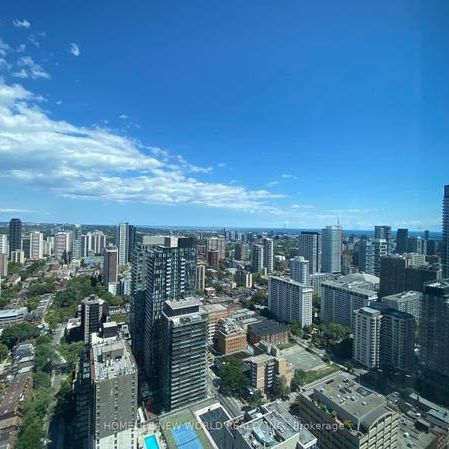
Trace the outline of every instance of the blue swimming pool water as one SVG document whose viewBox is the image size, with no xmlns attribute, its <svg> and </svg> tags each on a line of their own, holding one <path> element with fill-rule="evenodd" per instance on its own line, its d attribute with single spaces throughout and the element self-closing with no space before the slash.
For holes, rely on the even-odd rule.
<svg viewBox="0 0 449 449">
<path fill-rule="evenodd" d="M 155 435 L 146 436 L 144 440 L 146 449 L 159 449 L 159 445 L 157 439 Z"/>
</svg>

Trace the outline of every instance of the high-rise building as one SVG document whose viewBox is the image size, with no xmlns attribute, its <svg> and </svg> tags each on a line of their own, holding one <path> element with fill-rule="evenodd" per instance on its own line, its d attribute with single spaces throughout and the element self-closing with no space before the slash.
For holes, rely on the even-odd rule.
<svg viewBox="0 0 449 449">
<path fill-rule="evenodd" d="M 310 263 L 304 257 L 300 256 L 296 256 L 290 260 L 290 275 L 293 280 L 302 284 L 309 285 L 309 271 Z"/>
<path fill-rule="evenodd" d="M 6 254 L 0 253 L 0 278 L 2 277 L 6 277 L 8 274 L 8 255 Z M 0 293 L 1 291 L 1 279 L 0 281 Z"/>
<path fill-rule="evenodd" d="M 162 344 L 162 357 L 158 368 L 161 375 L 162 398 L 166 410 L 174 410 L 207 397 L 207 379 L 206 381 L 208 329 L 207 314 L 200 310 L 199 300 L 192 298 L 188 298 L 181 301 L 166 301 L 163 309 L 161 322 Z"/>
<path fill-rule="evenodd" d="M 252 245 L 251 259 L 251 263 L 252 273 L 258 273 L 262 271 L 264 266 L 264 248 L 261 244 L 257 244 Z"/>
<path fill-rule="evenodd" d="M 442 280 L 442 272 L 441 267 L 438 263 L 434 265 L 424 265 L 417 267 L 409 266 L 406 270 L 406 290 L 423 291 L 425 282 L 439 281 Z"/>
<path fill-rule="evenodd" d="M 5 254 L 9 255 L 8 246 L 8 238 L 7 234 L 0 234 L 0 254 Z"/>
<path fill-rule="evenodd" d="M 412 372 L 414 365 L 414 357 L 416 326 L 416 321 L 414 317 L 408 313 L 388 308 L 381 311 L 380 347 L 379 364 L 381 368 L 390 367 L 400 371 Z"/>
<path fill-rule="evenodd" d="M 91 416 L 91 449 L 134 449 L 137 444 L 137 433 L 136 429 L 137 415 L 138 378 L 137 367 L 127 342 L 116 337 L 106 338 L 99 338 L 94 334 L 90 355 L 92 391 Z"/>
<path fill-rule="evenodd" d="M 33 231 L 35 232 L 30 232 L 29 238 L 30 240 L 30 252 L 29 256 L 30 260 L 39 260 L 43 258 L 44 242 L 42 233 L 37 231 Z"/>
<path fill-rule="evenodd" d="M 444 278 L 449 278 L 449 185 L 444 186 L 443 211 L 443 218 L 442 229 L 443 233 L 442 250 L 442 256 L 443 274 Z"/>
<path fill-rule="evenodd" d="M 271 313 L 273 313 L 279 321 L 290 322 L 295 320 L 300 322 L 302 327 L 312 324 L 312 308 L 313 288 L 289 279 L 274 276 L 270 276 L 268 286 L 268 307 Z"/>
<path fill-rule="evenodd" d="M 427 252 L 427 241 L 421 237 L 417 236 L 415 237 L 409 237 L 407 243 L 407 252 L 410 253 L 426 254 Z"/>
<path fill-rule="evenodd" d="M 21 220 L 17 218 L 10 219 L 9 228 L 9 247 L 10 255 L 14 251 L 22 249 L 22 224 Z"/>
<path fill-rule="evenodd" d="M 372 302 L 377 300 L 377 292 L 359 285 L 358 282 L 344 282 L 336 280 L 335 281 L 329 280 L 321 283 L 321 302 L 320 317 L 322 322 L 334 322 L 352 329 L 353 321 L 354 311 L 364 307 L 369 306 Z"/>
<path fill-rule="evenodd" d="M 121 223 L 117 225 L 116 232 L 116 246 L 118 250 L 118 261 L 120 266 L 127 265 L 129 258 L 129 223 Z"/>
<path fill-rule="evenodd" d="M 103 315 L 104 300 L 100 298 L 95 295 L 90 295 L 82 300 L 81 305 L 81 326 L 83 337 L 84 343 L 89 344 L 91 341 L 91 335 L 99 331 L 99 330 Z"/>
<path fill-rule="evenodd" d="M 61 231 L 56 233 L 55 238 L 55 244 L 54 248 L 55 258 L 60 261 L 67 262 L 69 261 L 69 254 L 71 250 L 72 236 L 70 232 L 65 231 Z"/>
<path fill-rule="evenodd" d="M 147 260 L 151 251 L 152 245 L 144 244 L 138 244 L 133 254 L 131 269 L 131 284 L 130 307 L 130 330 L 132 338 L 131 341 L 133 353 L 139 365 L 143 362 L 143 352 L 145 313 L 146 287 L 147 281 Z"/>
<path fill-rule="evenodd" d="M 87 233 L 87 252 L 84 256 L 91 255 L 98 255 L 103 254 L 103 251 L 106 246 L 106 238 L 105 234 L 101 231 L 95 231 L 91 233 Z"/>
<path fill-rule="evenodd" d="M 207 262 L 209 266 L 215 268 L 213 269 L 219 270 L 220 262 L 220 252 L 217 250 L 209 250 L 207 253 Z"/>
<path fill-rule="evenodd" d="M 342 229 L 340 225 L 328 226 L 322 230 L 322 251 L 321 270 L 322 272 L 337 273 L 341 272 L 342 241 Z"/>
<path fill-rule="evenodd" d="M 381 275 L 380 274 L 380 258 L 388 254 L 388 245 L 387 240 L 383 239 L 377 239 L 373 240 L 361 240 L 359 246 L 359 267 L 360 271 L 377 276 Z"/>
<path fill-rule="evenodd" d="M 405 253 L 407 252 L 408 240 L 408 229 L 404 228 L 401 228 L 397 230 L 396 239 L 396 252 L 399 253 Z"/>
<path fill-rule="evenodd" d="M 159 246 L 152 248 L 146 258 L 147 268 L 146 293 L 144 311 L 145 320 L 144 325 L 144 352 L 143 356 L 145 373 L 155 389 L 158 388 L 159 375 L 158 362 L 161 356 L 160 351 L 160 323 L 161 315 L 165 301 L 183 299 L 194 294 L 195 288 L 196 260 L 196 242 L 194 238 L 179 238 L 176 247 Z"/>
<path fill-rule="evenodd" d="M 263 250 L 264 258 L 264 266 L 266 269 L 267 274 L 271 274 L 274 270 L 274 244 L 272 239 L 266 238 L 263 240 L 263 244 L 264 252 Z"/>
<path fill-rule="evenodd" d="M 103 283 L 107 288 L 110 283 L 117 283 L 118 277 L 118 249 L 114 247 L 107 247 L 104 249 L 103 266 Z"/>
<path fill-rule="evenodd" d="M 322 239 L 321 235 L 317 232 L 308 232 L 305 231 L 300 234 L 298 238 L 299 242 L 299 255 L 305 258 L 309 263 L 309 274 L 319 273 L 321 270 L 322 246 Z"/>
<path fill-rule="evenodd" d="M 81 259 L 82 243 L 82 230 L 81 225 L 78 224 L 74 226 L 72 234 L 73 238 L 72 239 L 72 248 L 71 246 L 72 259 L 76 260 L 80 260 Z"/>
<path fill-rule="evenodd" d="M 129 225 L 128 230 L 128 262 L 131 262 L 132 260 L 133 253 L 136 247 L 137 243 L 136 227 L 133 225 Z"/>
<path fill-rule="evenodd" d="M 22 249 L 24 252 L 26 260 L 30 258 L 30 238 L 31 237 L 27 236 L 26 237 L 22 239 Z"/>
<path fill-rule="evenodd" d="M 249 245 L 245 243 L 237 243 L 235 247 L 235 259 L 244 261 L 248 259 L 249 255 Z"/>
<path fill-rule="evenodd" d="M 381 299 L 382 303 L 386 304 L 389 308 L 393 309 L 412 315 L 415 319 L 416 323 L 419 323 L 423 293 L 416 291 L 406 291 L 399 293 L 382 297 Z"/>
<path fill-rule="evenodd" d="M 353 331 L 354 335 L 353 346 L 353 360 L 369 369 L 371 369 L 379 366 L 380 335 L 381 321 L 381 311 L 368 307 L 364 307 L 355 311 L 354 310 L 353 325 Z"/>
<path fill-rule="evenodd" d="M 381 225 L 376 225 L 375 228 L 374 239 L 377 240 L 386 240 L 387 246 L 387 253 L 390 253 L 392 250 L 392 237 L 391 226 Z"/>
<path fill-rule="evenodd" d="M 224 238 L 220 237 L 211 237 L 206 240 L 206 252 L 213 251 L 218 251 L 219 253 L 219 259 L 224 260 L 226 255 L 225 253 L 226 247 L 226 243 Z"/>
<path fill-rule="evenodd" d="M 195 288 L 198 290 L 204 291 L 205 287 L 205 277 L 206 269 L 205 265 L 201 264 L 200 264 L 196 266 L 195 284 Z"/>
<path fill-rule="evenodd" d="M 424 381 L 436 391 L 449 395 L 449 287 L 449 280 L 432 282 L 425 285 L 421 310 L 418 338 L 420 349 L 419 357 Z"/>
<path fill-rule="evenodd" d="M 23 250 L 16 250 L 12 252 L 11 251 L 11 256 L 10 258 L 11 262 L 22 265 L 25 261 L 25 254 Z"/>
<path fill-rule="evenodd" d="M 238 269 L 235 276 L 236 283 L 238 287 L 251 288 L 252 286 L 252 273 L 248 272 L 243 269 Z"/>
</svg>

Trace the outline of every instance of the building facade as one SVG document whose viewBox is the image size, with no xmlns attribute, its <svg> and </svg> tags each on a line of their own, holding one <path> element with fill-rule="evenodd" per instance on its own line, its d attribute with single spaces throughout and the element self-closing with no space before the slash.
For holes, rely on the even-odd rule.
<svg viewBox="0 0 449 449">
<path fill-rule="evenodd" d="M 176 409 L 205 398 L 207 394 L 206 372 L 207 368 L 207 315 L 200 308 L 199 301 L 194 299 L 187 299 L 183 301 L 167 301 L 162 312 L 162 354 L 159 368 L 161 372 L 162 396 L 165 409 L 170 410 Z"/>
<path fill-rule="evenodd" d="M 303 231 L 298 237 L 299 255 L 305 258 L 309 263 L 309 273 L 312 274 L 321 272 L 322 244 L 322 239 L 321 235 L 317 232 L 309 232 Z"/>
<path fill-rule="evenodd" d="M 353 327 L 354 340 L 353 341 L 353 358 L 355 362 L 369 369 L 371 369 L 379 366 L 380 342 L 381 316 L 381 312 L 377 310 L 368 307 L 364 307 L 354 312 Z"/>
<path fill-rule="evenodd" d="M 328 226 L 322 230 L 322 250 L 321 271 L 329 273 L 341 273 L 342 241 L 342 230 L 341 226 L 337 225 L 335 226 Z"/>
<path fill-rule="evenodd" d="M 268 306 L 270 311 L 276 316 L 279 321 L 288 322 L 295 320 L 299 321 L 302 327 L 312 324 L 312 308 L 313 288 L 289 279 L 274 276 L 270 276 L 268 286 Z"/>
</svg>

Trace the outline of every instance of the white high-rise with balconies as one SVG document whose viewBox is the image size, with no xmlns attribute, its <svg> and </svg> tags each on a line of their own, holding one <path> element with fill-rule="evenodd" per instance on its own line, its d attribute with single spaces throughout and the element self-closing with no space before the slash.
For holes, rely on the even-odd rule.
<svg viewBox="0 0 449 449">
<path fill-rule="evenodd" d="M 381 321 L 381 311 L 368 307 L 364 307 L 354 312 L 353 325 L 354 340 L 353 343 L 353 360 L 369 369 L 371 369 L 379 366 L 380 341 Z"/>
<path fill-rule="evenodd" d="M 37 231 L 34 231 L 30 233 L 30 260 L 39 260 L 43 258 L 44 246 L 43 234 L 42 233 Z"/>
</svg>

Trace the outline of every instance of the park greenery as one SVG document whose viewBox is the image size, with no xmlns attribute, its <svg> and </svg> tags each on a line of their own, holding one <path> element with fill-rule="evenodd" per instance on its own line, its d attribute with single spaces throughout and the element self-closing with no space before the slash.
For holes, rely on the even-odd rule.
<svg viewBox="0 0 449 449">
<path fill-rule="evenodd" d="M 46 319 L 50 327 L 53 329 L 60 323 L 65 321 L 75 316 L 78 306 L 84 298 L 94 294 L 105 300 L 109 306 L 119 306 L 123 304 L 124 300 L 122 296 L 114 296 L 103 286 L 90 277 L 76 277 L 69 280 L 65 289 L 57 292 L 54 299 L 49 313 Z"/>
<path fill-rule="evenodd" d="M 16 344 L 27 340 L 32 339 L 39 337 L 40 333 L 38 328 L 32 324 L 26 322 L 18 324 L 9 327 L 4 330 L 0 338 L 0 342 L 7 346 L 10 351 Z"/>
<path fill-rule="evenodd" d="M 339 370 L 337 366 L 331 365 L 319 370 L 303 371 L 305 370 L 297 369 L 295 370 L 293 380 L 292 378 L 291 387 L 292 391 L 299 391 L 301 386 L 309 384 L 313 382 L 331 374 Z"/>
<path fill-rule="evenodd" d="M 249 379 L 245 372 L 245 366 L 243 361 L 238 358 L 231 357 L 220 367 L 219 374 L 221 381 L 221 388 L 224 393 L 230 393 L 236 396 L 241 397 L 246 396 L 248 388 L 250 384 Z"/>
</svg>

